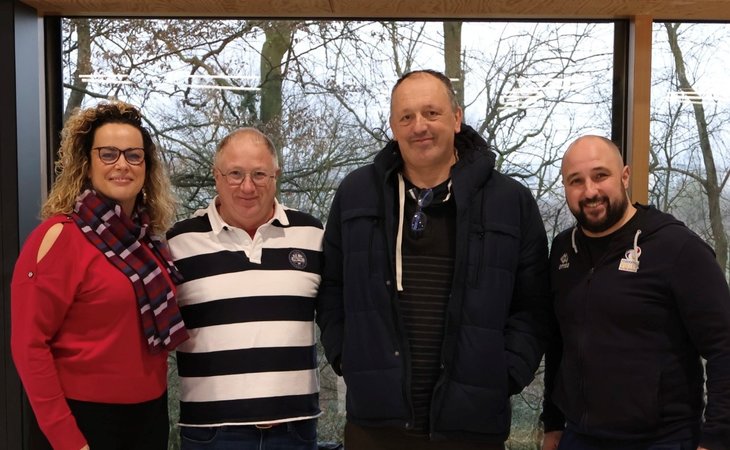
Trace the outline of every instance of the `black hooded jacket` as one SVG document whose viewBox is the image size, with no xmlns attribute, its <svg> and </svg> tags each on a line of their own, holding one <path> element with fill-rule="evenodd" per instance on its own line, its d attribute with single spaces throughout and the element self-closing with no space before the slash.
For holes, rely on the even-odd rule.
<svg viewBox="0 0 730 450">
<path fill-rule="evenodd" d="M 526 187 L 494 170 L 494 156 L 478 133 L 464 125 L 454 140 L 459 158 L 451 173 L 453 195 L 456 206 L 456 248 L 453 287 L 446 312 L 441 374 L 432 396 L 430 419 L 432 439 L 504 440 L 509 434 L 511 420 L 509 397 L 531 382 L 545 349 L 550 304 L 547 265 L 547 240 L 536 202 Z M 398 306 L 394 268 L 395 240 L 398 223 L 397 175 L 403 164 L 397 144 L 391 141 L 376 157 L 374 163 L 348 174 L 337 191 L 326 227 L 324 243 L 325 264 L 317 308 L 317 318 L 326 355 L 336 372 L 344 376 L 347 386 L 347 418 L 360 425 L 410 427 L 413 419 L 410 392 L 408 343 Z"/>
<path fill-rule="evenodd" d="M 564 231 L 553 240 L 550 263 L 554 307 L 563 340 L 548 351 L 546 373 L 546 401 L 543 416 L 546 431 L 561 429 L 566 421 L 577 432 L 600 438 L 626 440 L 682 439 L 701 436 L 701 444 L 711 450 L 730 449 L 730 294 L 727 283 L 710 247 L 678 220 L 652 207 L 637 205 L 637 217 L 612 235 L 606 254 L 593 265 L 587 255 L 586 238 L 577 227 Z M 703 416 L 703 367 L 700 356 L 706 358 L 708 404 Z"/>
</svg>

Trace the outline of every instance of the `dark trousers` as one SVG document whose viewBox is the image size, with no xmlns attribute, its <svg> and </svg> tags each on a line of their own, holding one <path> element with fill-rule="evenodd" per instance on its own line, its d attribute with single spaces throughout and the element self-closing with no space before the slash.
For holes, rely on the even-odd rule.
<svg viewBox="0 0 730 450">
<path fill-rule="evenodd" d="M 168 450 L 169 424 L 167 402 L 167 393 L 159 398 L 151 401 L 135 404 L 111 404 L 88 402 L 67 399 L 68 404 L 80 430 L 86 439 L 91 449 L 98 450 Z M 32 431 L 32 436 L 30 448 L 34 450 L 51 450 L 51 447 L 42 435 Z"/>
<path fill-rule="evenodd" d="M 405 430 L 395 428 L 365 427 L 354 424 L 348 421 L 345 427 L 345 450 L 504 450 L 504 444 L 467 441 L 431 441 L 427 437 L 407 434 Z"/>
<path fill-rule="evenodd" d="M 557 450 L 696 450 L 698 443 L 696 439 L 678 440 L 662 442 L 650 442 L 616 441 L 601 439 L 579 434 L 567 428 L 563 433 Z"/>
</svg>

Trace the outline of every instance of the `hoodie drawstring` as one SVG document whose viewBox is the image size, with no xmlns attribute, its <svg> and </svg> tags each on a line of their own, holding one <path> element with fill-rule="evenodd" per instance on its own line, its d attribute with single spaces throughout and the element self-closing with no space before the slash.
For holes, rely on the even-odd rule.
<svg viewBox="0 0 730 450">
<path fill-rule="evenodd" d="M 396 238 L 395 258 L 396 280 L 396 288 L 398 292 L 403 292 L 402 279 L 402 253 L 403 233 L 403 229 L 405 210 L 405 184 L 401 173 L 398 173 L 398 187 L 399 221 Z"/>
<path fill-rule="evenodd" d="M 641 252 L 638 246 L 638 241 L 639 235 L 643 232 L 639 229 L 637 229 L 633 241 L 633 250 L 637 263 Z M 578 228 L 576 225 L 571 232 L 571 243 L 574 253 L 578 255 L 578 248 L 576 242 L 576 235 Z"/>
</svg>

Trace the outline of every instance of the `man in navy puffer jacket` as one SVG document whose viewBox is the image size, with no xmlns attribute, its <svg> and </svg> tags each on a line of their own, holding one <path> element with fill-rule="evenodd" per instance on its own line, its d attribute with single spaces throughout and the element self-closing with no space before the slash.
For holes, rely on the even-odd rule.
<svg viewBox="0 0 730 450">
<path fill-rule="evenodd" d="M 495 157 L 477 131 L 461 123 L 462 114 L 449 79 L 436 71 L 418 71 L 405 74 L 393 87 L 390 123 L 394 137 L 369 165 L 348 174 L 337 191 L 326 226 L 324 247 L 325 265 L 316 311 L 327 359 L 347 383 L 346 449 L 503 449 L 510 430 L 509 396 L 519 392 L 532 381 L 548 340 L 550 309 L 546 235 L 536 203 L 528 188 L 494 170 Z"/>
</svg>

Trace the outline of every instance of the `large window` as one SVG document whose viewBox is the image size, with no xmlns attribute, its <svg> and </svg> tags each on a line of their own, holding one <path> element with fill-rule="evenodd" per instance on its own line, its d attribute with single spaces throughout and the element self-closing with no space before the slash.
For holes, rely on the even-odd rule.
<svg viewBox="0 0 730 450">
<path fill-rule="evenodd" d="M 717 24 L 655 23 L 654 30 L 651 119 L 650 178 L 649 194 L 651 202 L 683 221 L 714 248 L 721 267 L 728 273 L 728 251 L 727 230 L 730 223 L 727 183 L 730 172 L 730 94 L 728 90 L 728 68 L 730 64 L 730 24 Z"/>
<path fill-rule="evenodd" d="M 560 158 L 568 143 L 578 135 L 589 132 L 608 135 L 611 129 L 613 42 L 613 23 L 365 22 L 357 21 L 127 20 L 73 18 L 63 20 L 64 94 L 66 116 L 74 108 L 112 97 L 139 105 L 163 150 L 180 204 L 180 218 L 206 205 L 215 192 L 210 164 L 216 143 L 227 132 L 241 126 L 258 126 L 272 136 L 278 147 L 283 170 L 279 185 L 282 203 L 310 212 L 325 221 L 333 193 L 343 176 L 356 167 L 368 163 L 389 138 L 388 119 L 390 89 L 400 75 L 412 69 L 430 68 L 446 72 L 454 81 L 458 97 L 465 109 L 465 122 L 479 131 L 498 153 L 497 168 L 529 186 L 540 203 L 549 236 L 573 222 L 563 202 L 558 170 Z M 511 448 L 535 448 L 542 387 L 539 379 L 516 399 Z M 320 425 L 323 440 L 338 440 L 343 428 L 342 387 L 322 361 L 322 405 L 326 414 Z M 174 371 L 171 376 L 173 412 L 176 408 Z"/>
</svg>

